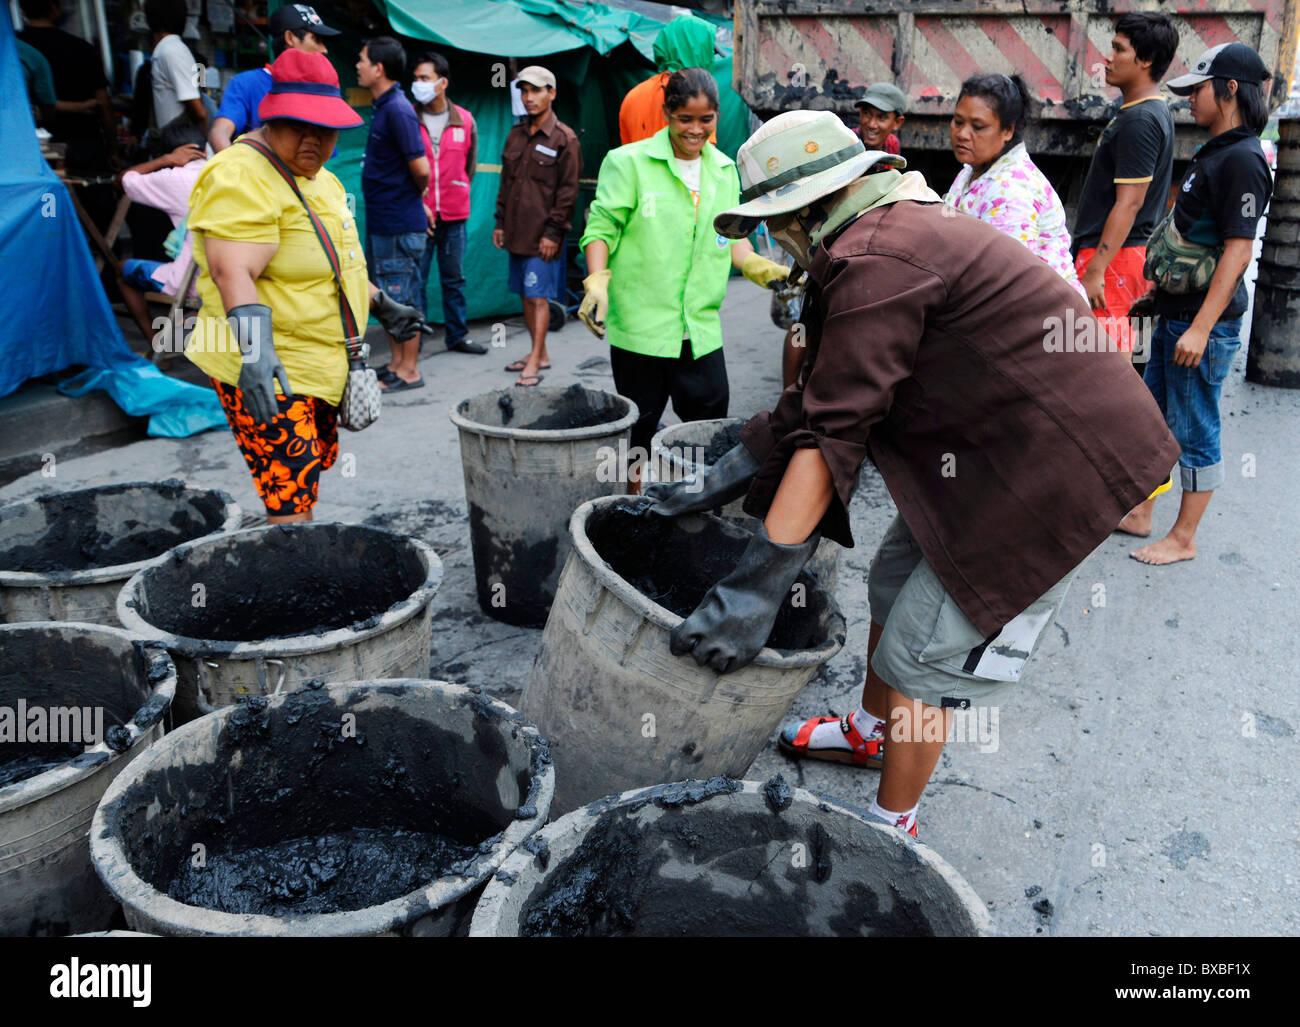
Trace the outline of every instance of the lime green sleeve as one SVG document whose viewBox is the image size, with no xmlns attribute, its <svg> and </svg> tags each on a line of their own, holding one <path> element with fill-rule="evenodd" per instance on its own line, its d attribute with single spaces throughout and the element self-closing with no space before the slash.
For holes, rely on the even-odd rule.
<svg viewBox="0 0 1300 1027">
<path fill-rule="evenodd" d="M 612 255 L 616 251 L 621 236 L 637 205 L 636 168 L 615 150 L 606 155 L 600 168 L 595 196 L 590 206 L 584 233 L 579 246 L 585 248 L 588 243 L 598 240 L 605 241 Z"/>
</svg>

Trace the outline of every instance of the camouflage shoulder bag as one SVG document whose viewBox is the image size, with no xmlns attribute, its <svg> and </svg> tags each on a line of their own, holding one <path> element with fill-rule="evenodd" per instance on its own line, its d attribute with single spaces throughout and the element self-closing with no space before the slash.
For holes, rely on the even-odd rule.
<svg viewBox="0 0 1300 1027">
<path fill-rule="evenodd" d="M 1184 294 L 1204 291 L 1209 285 L 1223 252 L 1223 246 L 1211 247 L 1188 240 L 1177 230 L 1172 209 L 1157 226 L 1148 240 L 1143 275 L 1163 291 L 1172 294 Z"/>
</svg>

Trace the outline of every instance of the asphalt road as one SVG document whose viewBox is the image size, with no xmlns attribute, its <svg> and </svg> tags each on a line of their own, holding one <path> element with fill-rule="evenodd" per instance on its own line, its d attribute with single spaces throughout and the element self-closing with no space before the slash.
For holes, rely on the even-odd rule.
<svg viewBox="0 0 1300 1027">
<path fill-rule="evenodd" d="M 1155 569 L 1127 558 L 1134 541 L 1113 535 L 1086 561 L 1045 644 L 981 740 L 949 744 L 920 807 L 920 837 L 956 867 L 987 903 L 1001 933 L 1130 935 L 1292 934 L 1300 932 L 1300 828 L 1295 783 L 1300 774 L 1300 715 L 1292 705 L 1300 688 L 1298 518 L 1300 412 L 1295 394 L 1244 383 L 1244 350 L 1223 394 L 1224 453 L 1229 479 L 1212 501 L 1199 535 L 1200 555 L 1191 562 Z M 323 476 L 318 518 L 380 525 L 421 537 L 438 548 L 447 570 L 436 604 L 431 676 L 482 686 L 507 701 L 517 701 L 542 633 L 493 622 L 477 610 L 457 438 L 446 414 L 455 401 L 511 382 L 501 367 L 526 352 L 521 318 L 514 317 L 495 333 L 502 346 L 481 357 L 445 353 L 436 338 L 426 345 L 424 389 L 388 398 L 377 426 L 343 438 L 343 451 L 355 460 L 350 478 L 337 468 Z M 177 477 L 230 491 L 247 511 L 260 510 L 250 478 L 227 432 L 180 440 L 152 439 L 57 465 L 54 479 L 31 474 L 0 491 L 0 501 L 97 483 Z M 895 510 L 879 477 L 867 467 L 851 511 L 858 547 L 842 555 L 838 597 L 849 623 L 848 643 L 795 702 L 792 720 L 855 706 L 864 673 L 867 636 L 866 576 L 872 552 Z M 778 392 L 780 331 L 770 323 L 766 297 L 746 281 L 734 278 L 722 313 L 734 415 L 770 407 Z M 822 764 L 792 764 L 772 744 L 757 759 L 748 776 L 761 780 L 775 773 L 853 805 L 866 806 L 874 794 L 876 773 Z M 607 348 L 573 321 L 552 338 L 547 384 L 583 383 L 611 389 Z M 1167 529 L 1178 507 L 1176 490 L 1157 505 L 1156 529 Z M 480 323 L 474 337 L 489 342 L 493 327 Z"/>
</svg>

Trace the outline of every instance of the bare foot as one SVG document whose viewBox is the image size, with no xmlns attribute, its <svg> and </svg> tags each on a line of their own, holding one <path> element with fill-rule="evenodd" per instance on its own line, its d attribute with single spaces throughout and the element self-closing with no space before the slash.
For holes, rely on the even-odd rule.
<svg viewBox="0 0 1300 1027">
<path fill-rule="evenodd" d="M 1197 555 L 1197 548 L 1194 542 L 1184 543 L 1169 535 L 1159 541 L 1140 548 L 1130 553 L 1130 557 L 1149 565 L 1163 565 L 1191 559 Z"/>
<path fill-rule="evenodd" d="M 1117 526 L 1115 530 L 1121 532 L 1140 537 L 1148 537 L 1151 533 L 1151 519 L 1150 514 L 1143 515 L 1136 509 L 1125 516 Z"/>
</svg>

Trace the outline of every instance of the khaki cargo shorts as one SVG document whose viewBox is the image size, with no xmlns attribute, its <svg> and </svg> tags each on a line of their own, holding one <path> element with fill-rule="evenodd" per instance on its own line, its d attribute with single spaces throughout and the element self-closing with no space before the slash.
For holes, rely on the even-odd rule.
<svg viewBox="0 0 1300 1027">
<path fill-rule="evenodd" d="M 869 571 L 868 593 L 872 620 L 884 628 L 870 663 L 883 681 L 908 697 L 933 706 L 959 709 L 996 704 L 1002 691 L 1019 681 L 1025 664 L 1041 642 L 1049 625 L 1054 621 L 1077 567 L 990 639 L 982 635 L 959 608 L 922 555 L 920 547 L 901 518 L 896 516 L 880 545 Z"/>
</svg>

